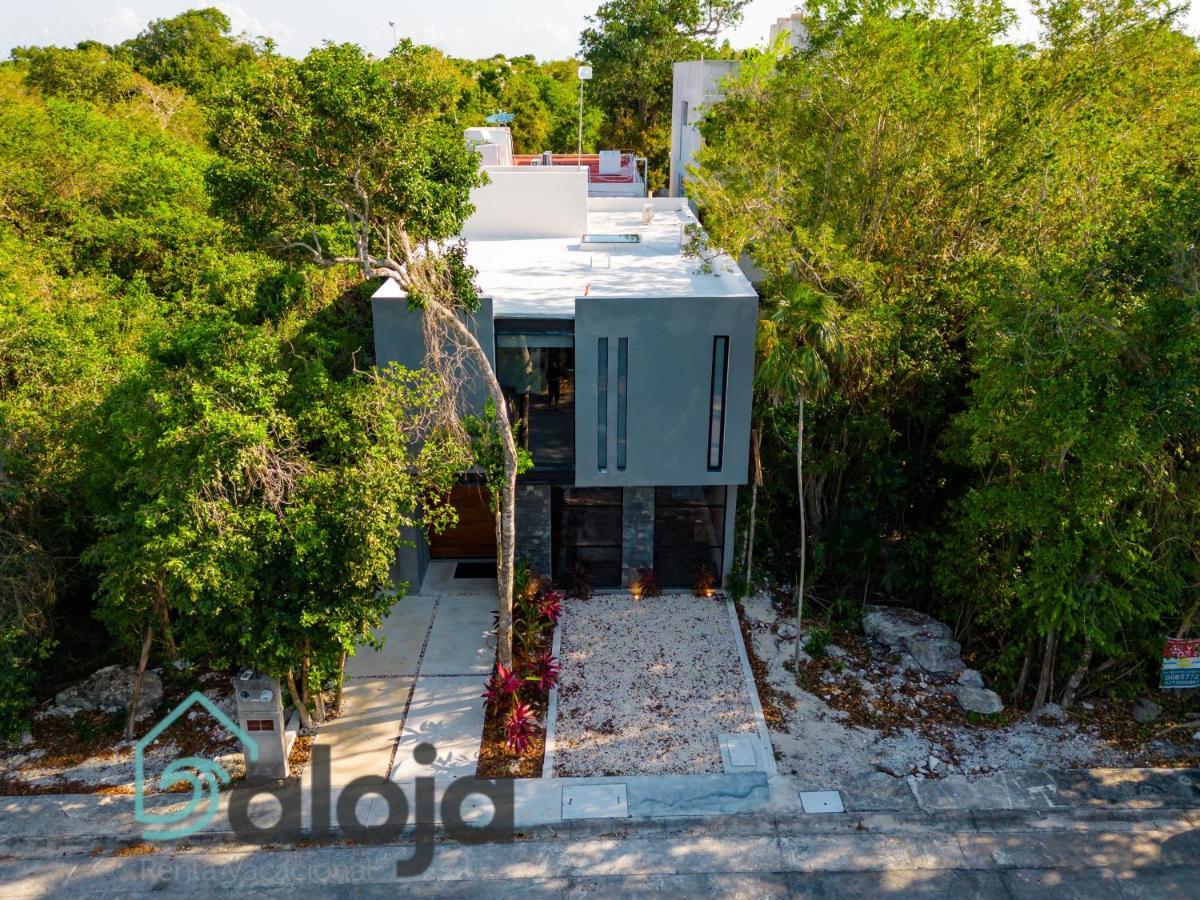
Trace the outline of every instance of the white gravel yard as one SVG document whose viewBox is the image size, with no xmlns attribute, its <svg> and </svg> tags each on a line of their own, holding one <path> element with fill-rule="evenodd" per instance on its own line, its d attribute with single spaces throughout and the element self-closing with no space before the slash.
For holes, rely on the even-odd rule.
<svg viewBox="0 0 1200 900">
<path fill-rule="evenodd" d="M 560 677 L 553 770 L 560 776 L 722 773 L 718 733 L 755 732 L 755 717 L 725 601 L 679 594 L 635 601 L 629 594 L 599 594 L 586 601 L 567 601 L 561 622 Z"/>
</svg>

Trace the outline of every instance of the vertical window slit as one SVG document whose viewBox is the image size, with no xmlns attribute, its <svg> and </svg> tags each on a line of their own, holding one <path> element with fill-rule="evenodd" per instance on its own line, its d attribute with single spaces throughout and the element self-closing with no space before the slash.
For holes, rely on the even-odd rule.
<svg viewBox="0 0 1200 900">
<path fill-rule="evenodd" d="M 618 344 L 617 405 L 617 469 L 622 471 L 626 468 L 627 426 L 628 349 L 628 338 L 620 338 Z"/>
<path fill-rule="evenodd" d="M 716 336 L 713 340 L 713 352 L 710 397 L 710 411 L 708 457 L 708 470 L 717 471 L 722 468 L 727 380 L 728 348 L 728 336 Z"/>
<path fill-rule="evenodd" d="M 608 389 L 608 338 L 598 338 L 597 374 L 597 462 L 598 470 L 602 472 L 607 471 L 607 444 L 608 430 L 607 411 Z"/>
</svg>

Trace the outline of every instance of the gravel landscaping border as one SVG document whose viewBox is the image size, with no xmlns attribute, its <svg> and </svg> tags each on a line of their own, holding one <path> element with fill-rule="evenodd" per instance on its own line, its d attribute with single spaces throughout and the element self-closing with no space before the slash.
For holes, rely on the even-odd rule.
<svg viewBox="0 0 1200 900">
<path fill-rule="evenodd" d="M 558 689 L 552 766 L 547 766 L 543 776 L 718 774 L 722 772 L 718 733 L 758 733 L 758 719 L 746 680 L 739 649 L 724 597 L 698 598 L 688 593 L 671 593 L 635 601 L 628 593 L 599 593 L 586 601 L 568 600 L 559 626 L 562 673 Z"/>
</svg>

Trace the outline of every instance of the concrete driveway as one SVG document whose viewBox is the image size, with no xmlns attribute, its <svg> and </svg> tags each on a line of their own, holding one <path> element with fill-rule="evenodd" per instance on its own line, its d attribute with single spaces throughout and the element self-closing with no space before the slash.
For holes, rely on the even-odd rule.
<svg viewBox="0 0 1200 900">
<path fill-rule="evenodd" d="M 493 611 L 496 607 L 494 579 L 454 579 L 455 562 L 433 561 L 420 594 L 399 599 L 375 635 L 384 641 L 380 650 L 362 646 L 347 662 L 340 716 L 322 727 L 314 744 L 330 747 L 332 784 L 335 788 L 363 776 L 406 781 L 426 774 L 448 779 L 475 773 L 484 718 L 481 693 L 494 659 Z M 432 767 L 418 765 L 412 758 L 412 750 L 423 741 L 434 745 L 438 752 Z"/>
</svg>

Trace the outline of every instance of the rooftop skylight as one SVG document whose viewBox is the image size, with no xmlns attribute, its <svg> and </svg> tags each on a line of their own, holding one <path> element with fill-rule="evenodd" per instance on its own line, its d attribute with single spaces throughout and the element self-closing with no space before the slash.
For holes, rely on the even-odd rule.
<svg viewBox="0 0 1200 900">
<path fill-rule="evenodd" d="M 598 246 L 606 246 L 636 244 L 640 243 L 641 237 L 636 233 L 585 233 L 581 240 L 581 248 L 586 249 Z"/>
</svg>

